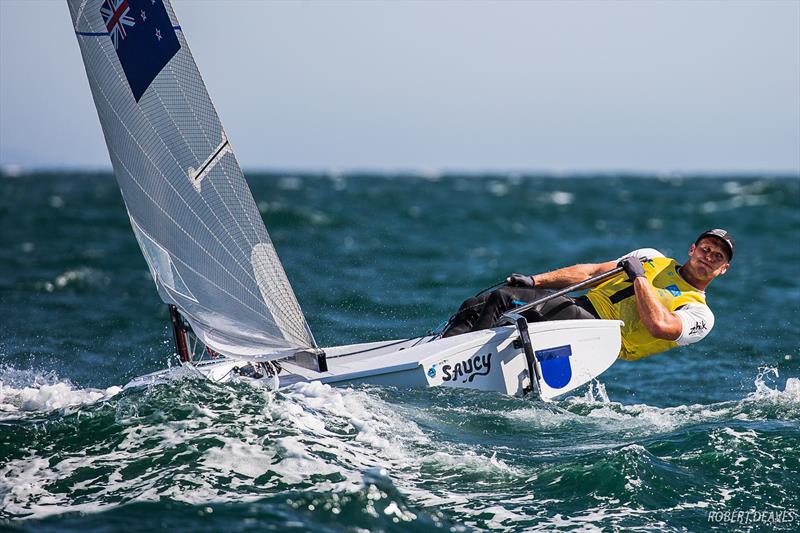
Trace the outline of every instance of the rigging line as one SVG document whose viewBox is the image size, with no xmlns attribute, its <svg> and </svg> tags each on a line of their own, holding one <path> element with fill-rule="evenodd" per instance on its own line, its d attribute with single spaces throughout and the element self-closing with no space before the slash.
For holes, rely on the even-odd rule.
<svg viewBox="0 0 800 533">
<path fill-rule="evenodd" d="M 209 233 L 231 257 L 234 261 L 251 280 L 255 283 L 254 277 L 238 262 L 236 258 L 214 234 L 180 194 L 162 171 L 155 163 L 152 158 L 144 149 L 137 138 L 122 120 L 119 114 L 112 104 L 105 90 L 94 80 L 97 87 L 105 99 L 110 109 L 131 138 L 135 143 L 141 152 L 169 186 L 190 212 L 196 217 Z M 126 168 L 127 172 L 140 188 L 156 206 L 164 212 L 177 228 L 181 229 L 197 246 L 207 253 L 209 253 L 194 239 L 171 217 L 164 210 L 133 177 L 133 174 Z M 211 259 L 215 261 L 220 267 L 247 291 L 254 295 L 245 285 L 214 257 L 210 255 Z M 106 57 L 111 67 L 114 68 L 107 54 Z M 114 71 L 119 78 L 119 73 L 114 69 Z M 176 164 L 180 167 L 179 163 L 175 160 Z M 119 159 L 121 164 L 124 166 L 121 159 Z M 145 120 L 152 127 L 152 124 Z M 170 153 L 174 160 L 174 155 Z M 110 153 L 112 150 L 109 145 Z M 142 111 L 140 115 L 144 115 Z"/>
<path fill-rule="evenodd" d="M 426 334 L 427 335 L 420 336 L 411 346 L 411 347 L 415 347 L 421 343 L 428 335 Z"/>
<path fill-rule="evenodd" d="M 195 354 L 199 340 L 196 336 L 192 335 L 194 337 L 194 341 L 192 344 L 191 353 L 193 359 Z"/>
<path fill-rule="evenodd" d="M 326 359 L 334 359 L 342 357 L 365 353 L 407 342 L 416 338 L 410 338 L 408 339 L 403 339 L 396 341 L 389 342 L 385 344 L 378 346 L 357 351 L 334 355 L 332 356 L 326 356 Z M 425 337 L 423 335 L 420 339 Z"/>
<path fill-rule="evenodd" d="M 504 279 L 476 293 L 474 297 L 478 297 L 486 292 L 491 290 L 501 285 L 503 285 L 507 283 L 508 282 Z"/>
<path fill-rule="evenodd" d="M 233 371 L 233 366 L 228 372 L 218 379 L 215 379 L 208 377 L 211 381 L 215 383 L 219 383 L 230 375 Z"/>
</svg>

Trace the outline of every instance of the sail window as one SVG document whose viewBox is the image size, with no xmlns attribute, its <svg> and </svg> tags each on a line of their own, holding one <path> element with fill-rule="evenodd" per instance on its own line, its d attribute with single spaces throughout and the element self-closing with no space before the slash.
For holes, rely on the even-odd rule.
<svg viewBox="0 0 800 533">
<path fill-rule="evenodd" d="M 154 279 L 157 284 L 161 284 L 171 290 L 190 300 L 197 301 L 197 300 L 188 288 L 172 260 L 168 252 L 153 239 L 143 231 L 131 216 L 130 218 L 135 234 L 149 266 Z"/>
</svg>

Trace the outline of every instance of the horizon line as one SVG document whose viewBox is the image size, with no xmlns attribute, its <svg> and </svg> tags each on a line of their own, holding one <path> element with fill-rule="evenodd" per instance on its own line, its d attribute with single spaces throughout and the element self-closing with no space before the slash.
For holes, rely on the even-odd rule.
<svg viewBox="0 0 800 533">
<path fill-rule="evenodd" d="M 527 169 L 509 168 L 463 169 L 442 167 L 442 168 L 422 166 L 414 167 L 327 167 L 253 167 L 242 167 L 243 174 L 295 174 L 309 176 L 328 176 L 332 177 L 361 176 L 389 177 L 400 176 L 434 179 L 449 177 L 553 177 L 612 176 L 672 178 L 691 177 L 753 177 L 757 175 L 775 177 L 800 178 L 800 168 L 796 169 L 682 169 L 606 168 L 589 169 L 565 168 L 535 168 Z M 15 164 L 0 164 L 0 174 L 4 177 L 16 177 L 26 175 L 57 172 L 71 173 L 78 172 L 101 173 L 113 173 L 113 166 L 73 165 L 55 165 L 27 166 Z"/>
</svg>

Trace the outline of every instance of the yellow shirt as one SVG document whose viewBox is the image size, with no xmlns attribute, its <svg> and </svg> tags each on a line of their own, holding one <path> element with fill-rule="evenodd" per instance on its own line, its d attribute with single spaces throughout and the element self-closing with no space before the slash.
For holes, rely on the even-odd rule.
<svg viewBox="0 0 800 533">
<path fill-rule="evenodd" d="M 680 337 L 675 340 L 659 339 L 651 335 L 639 317 L 633 284 L 624 273 L 614 277 L 590 290 L 587 295 L 599 316 L 604 319 L 622 320 L 624 324 L 622 328 L 622 347 L 618 358 L 629 360 L 635 360 L 668 350 L 679 345 L 699 340 L 713 327 L 713 316 L 707 306 L 704 292 L 692 286 L 681 277 L 678 271 L 679 265 L 675 260 L 661 256 L 650 259 L 643 263 L 646 277 L 654 288 L 657 298 L 671 313 L 685 307 L 703 307 L 700 317 L 711 317 L 709 319 L 681 316 L 683 330 Z"/>
</svg>

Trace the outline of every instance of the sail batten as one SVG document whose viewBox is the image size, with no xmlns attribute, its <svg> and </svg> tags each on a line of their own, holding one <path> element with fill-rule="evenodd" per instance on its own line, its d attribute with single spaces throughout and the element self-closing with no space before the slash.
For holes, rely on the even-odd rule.
<svg viewBox="0 0 800 533">
<path fill-rule="evenodd" d="M 133 229 L 163 302 L 177 306 L 200 338 L 216 352 L 239 358 L 276 358 L 317 347 L 222 126 L 168 0 L 67 0 L 112 164 Z"/>
</svg>

